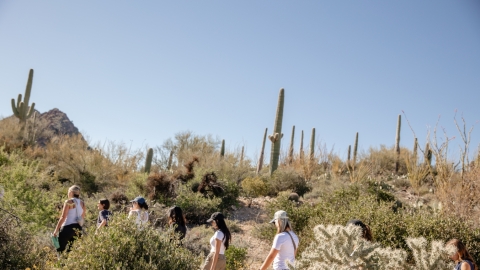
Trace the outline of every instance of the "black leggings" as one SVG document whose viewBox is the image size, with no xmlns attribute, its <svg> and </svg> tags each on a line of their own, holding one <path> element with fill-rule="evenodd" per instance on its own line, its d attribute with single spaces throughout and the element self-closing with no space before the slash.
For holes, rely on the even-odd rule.
<svg viewBox="0 0 480 270">
<path fill-rule="evenodd" d="M 67 252 L 70 252 L 72 243 L 74 242 L 76 236 L 79 237 L 81 236 L 81 232 L 82 228 L 78 223 L 74 223 L 66 226 L 61 227 L 58 238 L 60 246 L 57 250 L 58 252 L 62 252 L 67 248 L 67 244 L 68 246 Z"/>
</svg>

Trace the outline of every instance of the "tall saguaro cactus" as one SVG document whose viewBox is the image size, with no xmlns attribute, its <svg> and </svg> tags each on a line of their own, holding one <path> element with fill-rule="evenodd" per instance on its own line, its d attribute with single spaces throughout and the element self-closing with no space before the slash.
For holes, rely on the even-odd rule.
<svg viewBox="0 0 480 270">
<path fill-rule="evenodd" d="M 283 110 L 284 106 L 284 89 L 282 88 L 279 93 L 278 103 L 277 108 L 273 134 L 268 137 L 272 143 L 271 147 L 270 166 L 270 174 L 271 176 L 278 167 L 279 158 L 280 152 L 281 140 L 283 136 L 282 131 Z"/>
<path fill-rule="evenodd" d="M 145 168 L 144 170 L 146 174 L 150 173 L 151 167 L 153 156 L 153 149 L 151 148 L 149 148 L 147 152 L 147 154 L 145 164 Z"/>
<path fill-rule="evenodd" d="M 310 160 L 313 160 L 314 158 L 315 140 L 315 128 L 312 128 L 312 131 L 310 145 L 310 157 L 309 155 Z"/>
<path fill-rule="evenodd" d="M 303 160 L 304 153 L 303 150 L 303 145 L 304 133 L 302 129 L 301 134 L 300 147 L 299 151 L 300 159 Z"/>
<path fill-rule="evenodd" d="M 295 130 L 295 126 L 292 127 L 292 132 L 290 144 L 288 156 L 288 163 L 291 164 L 292 164 L 293 160 L 294 150 L 294 140 Z"/>
<path fill-rule="evenodd" d="M 257 172 L 255 173 L 259 174 L 263 166 L 264 156 L 264 152 L 266 140 L 267 136 L 268 128 L 266 128 L 265 131 L 263 138 L 263 141 L 261 150 L 259 160 L 258 159 Z"/>
<path fill-rule="evenodd" d="M 353 153 L 353 166 L 357 165 L 356 164 L 357 153 L 358 147 L 358 141 L 359 133 L 357 132 L 356 134 L 354 146 Z"/>
<path fill-rule="evenodd" d="M 396 154 L 395 163 L 395 171 L 397 174 L 399 169 L 400 151 L 400 139 L 401 121 L 401 115 L 398 115 L 397 127 L 396 134 L 395 145 L 395 149 L 394 149 Z"/>
<path fill-rule="evenodd" d="M 222 141 L 220 153 L 221 158 L 224 158 L 225 152 L 225 140 L 223 139 Z"/>
<path fill-rule="evenodd" d="M 29 118 L 33 115 L 35 103 L 33 103 L 29 107 L 29 102 L 31 91 L 33 79 L 33 73 L 34 73 L 33 69 L 30 69 L 24 97 L 23 102 L 22 99 L 22 94 L 19 94 L 18 97 L 17 101 L 15 103 L 15 99 L 12 99 L 11 102 L 12 110 L 15 116 L 19 119 L 22 124 L 23 129 L 25 125 L 28 118 Z"/>
<path fill-rule="evenodd" d="M 243 145 L 241 149 L 240 164 L 243 164 L 244 156 L 244 147 Z"/>
</svg>

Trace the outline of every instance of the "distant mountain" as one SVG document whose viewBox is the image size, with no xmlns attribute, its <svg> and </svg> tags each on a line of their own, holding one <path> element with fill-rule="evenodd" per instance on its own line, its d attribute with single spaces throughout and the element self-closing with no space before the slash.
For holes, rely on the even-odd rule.
<svg viewBox="0 0 480 270">
<path fill-rule="evenodd" d="M 61 111 L 57 108 L 52 109 L 52 110 L 42 113 L 36 110 L 35 122 L 33 117 L 29 118 L 28 121 L 27 128 L 31 128 L 35 127 L 35 131 L 36 137 L 35 139 L 37 146 L 45 147 L 47 143 L 53 139 L 54 137 L 66 135 L 76 135 L 81 134 L 78 129 L 68 117 L 67 114 Z M 12 115 L 0 120 L 0 122 L 6 121 L 8 122 L 4 122 L 3 128 L 8 128 L 11 124 L 15 125 L 18 123 L 18 119 Z"/>
<path fill-rule="evenodd" d="M 44 128 L 46 132 L 42 132 L 42 134 L 49 134 L 39 136 L 36 140 L 38 145 L 44 147 L 51 138 L 55 136 L 68 135 L 75 135 L 80 134 L 78 129 L 68 117 L 67 114 L 61 111 L 57 107 L 47 112 L 39 114 L 38 118 L 40 122 L 44 124 Z"/>
</svg>

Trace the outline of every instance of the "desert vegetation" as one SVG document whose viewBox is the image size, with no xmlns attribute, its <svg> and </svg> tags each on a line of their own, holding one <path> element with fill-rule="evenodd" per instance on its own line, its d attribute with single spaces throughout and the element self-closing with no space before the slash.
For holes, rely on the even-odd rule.
<svg viewBox="0 0 480 270">
<path fill-rule="evenodd" d="M 341 269 L 452 269 L 447 257 L 450 251 L 443 244 L 451 238 L 462 239 L 476 261 L 480 261 L 480 212 L 478 201 L 480 197 L 480 166 L 479 153 L 471 150 L 470 137 L 473 129 L 467 129 L 465 119 L 454 118 L 464 146 L 455 160 L 449 151 L 450 140 L 447 134 L 439 135 L 437 127 L 432 130 L 425 147 L 419 146 L 416 139 L 412 148 L 400 147 L 401 115 L 397 121 L 397 137 L 394 146 L 381 145 L 361 152 L 358 148 L 359 133 L 355 134 L 355 143 L 346 159 L 315 140 L 315 128 L 312 132 L 308 152 L 304 153 L 302 130 L 300 148 L 295 151 L 292 138 L 289 147 L 280 143 L 285 137 L 282 132 L 284 89 L 279 94 L 274 131 L 268 138 L 272 142 L 270 163 L 265 164 L 264 151 L 267 132 L 266 128 L 259 160 L 251 160 L 242 150 L 226 152 L 227 140 L 188 131 L 180 132 L 160 145 L 134 150 L 121 143 L 92 143 L 81 134 L 66 134 L 50 127 L 59 123 L 37 118 L 33 104 L 14 102 L 12 106 L 24 110 L 0 121 L 0 269 L 9 269 L 108 269 L 197 269 L 209 250 L 208 241 L 212 231 L 204 225 L 211 213 L 221 211 L 226 215 L 233 234 L 233 242 L 226 255 L 228 269 L 253 269 L 259 265 L 268 250 L 275 232 L 266 222 L 279 209 L 286 210 L 300 239 L 297 269 L 329 269 L 334 265 Z M 87 210 L 86 234 L 76 242 L 73 251 L 57 258 L 49 238 L 58 218 L 68 187 L 74 184 L 80 185 Z M 137 230 L 126 217 L 127 202 L 139 195 L 145 196 L 149 201 L 150 223 L 145 230 Z M 175 204 L 184 210 L 189 228 L 186 237 L 181 243 L 167 226 L 166 209 Z M 108 229 L 95 235 L 96 201 L 105 197 L 111 201 L 114 217 Z M 373 239 L 370 243 L 359 238 L 358 228 L 343 226 L 352 218 L 362 219 L 373 231 Z M 238 218 L 242 209 L 256 209 L 257 216 Z"/>
</svg>

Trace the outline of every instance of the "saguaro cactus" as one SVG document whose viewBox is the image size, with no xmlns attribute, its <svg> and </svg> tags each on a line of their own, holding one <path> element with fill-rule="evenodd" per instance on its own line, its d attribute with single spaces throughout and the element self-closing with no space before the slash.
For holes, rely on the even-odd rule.
<svg viewBox="0 0 480 270">
<path fill-rule="evenodd" d="M 11 102 L 12 110 L 15 116 L 19 119 L 22 124 L 22 128 L 26 125 L 26 120 L 32 116 L 34 112 L 34 108 L 35 104 L 33 102 L 31 106 L 29 106 L 29 102 L 31 91 L 33 79 L 33 69 L 30 69 L 24 97 L 23 102 L 22 99 L 22 94 L 19 94 L 18 97 L 17 101 L 15 103 L 15 99 L 12 99 Z"/>
<path fill-rule="evenodd" d="M 241 149 L 240 164 L 243 164 L 244 156 L 244 147 L 243 145 Z"/>
<path fill-rule="evenodd" d="M 350 163 L 351 157 L 351 145 L 349 145 L 348 148 L 347 158 L 347 162 Z"/>
<path fill-rule="evenodd" d="M 400 139 L 401 121 L 401 115 L 398 115 L 397 128 L 396 132 L 395 147 L 396 156 L 395 163 L 395 171 L 397 174 L 399 169 L 400 151 Z"/>
<path fill-rule="evenodd" d="M 279 95 L 276 115 L 273 134 L 268 137 L 272 143 L 271 147 L 270 166 L 270 174 L 271 176 L 278 167 L 279 157 L 280 153 L 281 139 L 283 137 L 282 130 L 283 111 L 284 105 L 284 89 L 282 88 L 279 93 Z"/>
<path fill-rule="evenodd" d="M 150 173 L 151 166 L 153 157 L 153 149 L 151 148 L 149 148 L 147 152 L 147 154 L 145 164 L 145 168 L 144 170 L 146 174 Z"/>
<path fill-rule="evenodd" d="M 263 166 L 264 156 L 264 152 L 266 140 L 267 136 L 268 128 L 266 128 L 265 131 L 263 138 L 263 141 L 261 150 L 259 160 L 258 159 L 257 172 L 255 173 L 259 174 Z"/>
<path fill-rule="evenodd" d="M 431 169 L 432 153 L 432 149 L 431 151 L 430 146 L 428 142 L 427 142 L 425 147 L 424 160 L 425 164 L 427 164 Z"/>
<path fill-rule="evenodd" d="M 167 165 L 167 170 L 170 170 L 172 166 L 173 158 L 174 154 L 174 150 L 172 149 L 170 152 L 170 153 Z"/>
<path fill-rule="evenodd" d="M 314 158 L 315 141 L 315 128 L 312 128 L 312 131 L 310 145 L 310 159 L 313 160 Z"/>
<path fill-rule="evenodd" d="M 304 154 L 303 149 L 303 145 L 304 133 L 302 129 L 301 133 L 300 146 L 299 152 L 300 158 L 302 161 L 303 159 Z"/>
<path fill-rule="evenodd" d="M 288 156 L 288 162 L 290 165 L 293 161 L 294 147 L 294 140 L 295 130 L 295 126 L 292 127 L 292 132 L 290 144 Z"/>
<path fill-rule="evenodd" d="M 354 146 L 353 153 L 353 166 L 355 166 L 356 162 L 357 155 L 358 145 L 358 141 L 359 133 L 357 132 L 356 134 Z"/>
<path fill-rule="evenodd" d="M 413 156 L 413 160 L 414 160 L 416 165 L 417 161 L 418 153 L 417 155 L 418 149 L 417 151 L 418 147 L 418 139 L 416 138 L 414 138 Z"/>
<path fill-rule="evenodd" d="M 225 154 L 225 140 L 222 140 L 221 148 L 220 153 L 221 158 L 223 158 Z"/>
</svg>

